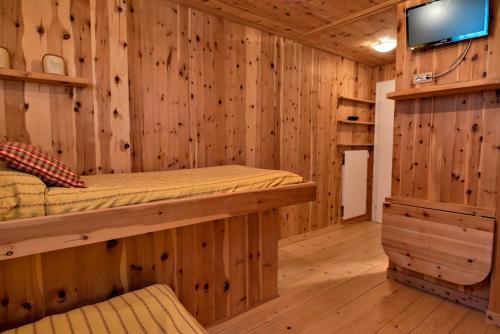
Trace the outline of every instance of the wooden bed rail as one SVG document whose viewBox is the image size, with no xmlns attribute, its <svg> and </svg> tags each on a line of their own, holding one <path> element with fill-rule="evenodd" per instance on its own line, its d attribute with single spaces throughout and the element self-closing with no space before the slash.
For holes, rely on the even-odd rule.
<svg viewBox="0 0 500 334">
<path fill-rule="evenodd" d="M 108 240 L 116 239 L 211 221 L 241 215 L 247 213 L 262 211 L 315 200 L 316 196 L 316 185 L 313 181 L 303 183 L 260 190 L 221 194 L 192 198 L 180 199 L 90 211 L 15 220 L 0 222 L 0 260 L 4 260 L 24 256 L 96 243 Z"/>
<path fill-rule="evenodd" d="M 387 197 L 385 201 L 388 203 L 423 208 L 431 209 L 468 215 L 478 216 L 490 218 L 495 218 L 496 210 L 495 208 L 488 208 L 462 204 L 442 202 L 433 201 L 413 198 L 407 197 L 395 196 Z"/>
</svg>

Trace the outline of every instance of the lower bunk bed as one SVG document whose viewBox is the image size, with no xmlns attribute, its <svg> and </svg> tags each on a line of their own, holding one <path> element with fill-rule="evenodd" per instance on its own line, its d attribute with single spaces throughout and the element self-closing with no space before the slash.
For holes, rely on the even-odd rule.
<svg viewBox="0 0 500 334">
<path fill-rule="evenodd" d="M 22 188 L 35 181 L 23 179 L 12 189 L 14 171 L 0 172 L 0 182 L 13 192 L 2 197 L 15 199 L 8 211 L 4 200 L 2 207 L 3 220 L 0 224 L 0 329 L 5 330 L 79 307 L 99 302 L 158 283 L 170 286 L 185 308 L 204 326 L 243 312 L 277 296 L 277 244 L 279 237 L 279 207 L 313 201 L 316 196 L 316 185 L 290 172 L 264 170 L 240 166 L 221 166 L 216 167 L 164 172 L 83 177 L 89 188 L 83 189 L 51 188 Z"/>
<path fill-rule="evenodd" d="M 97 304 L 90 305 L 75 309 L 66 313 L 48 316 L 36 322 L 4 332 L 3 334 L 35 334 L 40 333 L 49 334 L 66 333 L 79 334 L 96 333 L 111 334 L 132 333 L 155 334 L 175 333 L 180 334 L 203 334 L 207 332 L 180 303 L 172 290 L 167 285 L 157 284 L 143 289 L 128 293 Z"/>
</svg>

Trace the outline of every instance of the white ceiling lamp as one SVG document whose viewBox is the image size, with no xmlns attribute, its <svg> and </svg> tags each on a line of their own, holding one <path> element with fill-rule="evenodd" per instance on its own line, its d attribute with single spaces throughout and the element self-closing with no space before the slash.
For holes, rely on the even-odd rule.
<svg viewBox="0 0 500 334">
<path fill-rule="evenodd" d="M 395 49 L 397 45 L 397 43 L 395 40 L 389 39 L 387 40 L 382 40 L 377 42 L 372 45 L 372 48 L 381 53 L 386 53 L 391 51 Z"/>
</svg>

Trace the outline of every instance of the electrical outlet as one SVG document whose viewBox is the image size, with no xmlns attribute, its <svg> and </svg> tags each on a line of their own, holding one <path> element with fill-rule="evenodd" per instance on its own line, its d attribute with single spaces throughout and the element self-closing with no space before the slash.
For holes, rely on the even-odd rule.
<svg viewBox="0 0 500 334">
<path fill-rule="evenodd" d="M 427 72 L 425 73 L 420 73 L 415 75 L 414 80 L 414 84 L 419 84 L 423 83 L 432 82 L 433 80 L 433 73 L 431 72 Z"/>
</svg>

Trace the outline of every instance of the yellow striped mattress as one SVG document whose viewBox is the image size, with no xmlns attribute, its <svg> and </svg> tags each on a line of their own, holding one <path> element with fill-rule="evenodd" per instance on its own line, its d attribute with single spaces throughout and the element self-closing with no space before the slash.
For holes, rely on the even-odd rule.
<svg viewBox="0 0 500 334">
<path fill-rule="evenodd" d="M 58 214 L 131 205 L 158 201 L 236 192 L 263 189 L 284 185 L 294 184 L 302 182 L 302 177 L 290 172 L 284 171 L 259 169 L 236 165 L 227 165 L 214 167 L 158 172 L 85 176 L 81 177 L 89 187 L 85 188 L 49 188 L 45 197 L 45 207 L 46 215 Z"/>
<path fill-rule="evenodd" d="M 181 304 L 171 289 L 166 285 L 157 284 L 146 288 L 119 296 L 104 302 L 79 308 L 66 313 L 46 317 L 37 322 L 4 332 L 3 334 L 34 334 L 38 333 L 51 334 L 102 334 L 121 334 L 125 333 L 136 334 L 153 334 L 157 333 L 170 334 L 196 334 L 207 333 L 204 329 Z"/>
<path fill-rule="evenodd" d="M 47 187 L 39 178 L 25 173 L 9 169 L 0 162 L 0 221 L 7 220 L 33 217 L 45 215 L 45 205 L 44 198 Z"/>
</svg>

